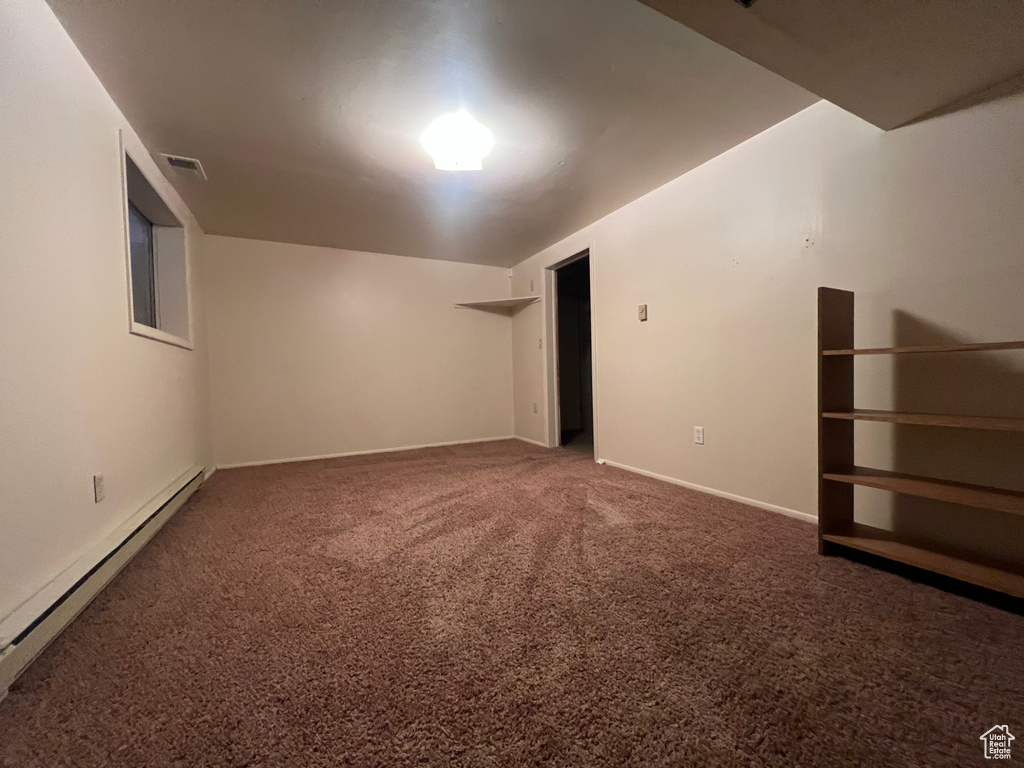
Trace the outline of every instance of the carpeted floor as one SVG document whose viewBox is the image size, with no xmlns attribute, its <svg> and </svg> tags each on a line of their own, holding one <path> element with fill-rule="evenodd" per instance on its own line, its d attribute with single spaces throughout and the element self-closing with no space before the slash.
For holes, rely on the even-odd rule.
<svg viewBox="0 0 1024 768">
<path fill-rule="evenodd" d="M 0 763 L 4 766 L 496 766 L 964 766 L 984 763 L 980 734 L 1004 722 L 1024 742 L 1024 618 L 840 558 L 818 557 L 812 525 L 595 464 L 586 456 L 507 442 L 219 472 L 29 671 L 0 705 Z"/>
</svg>

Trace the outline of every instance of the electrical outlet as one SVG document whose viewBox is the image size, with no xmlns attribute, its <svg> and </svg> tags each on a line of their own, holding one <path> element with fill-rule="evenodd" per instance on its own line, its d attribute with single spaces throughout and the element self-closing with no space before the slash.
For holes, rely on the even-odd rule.
<svg viewBox="0 0 1024 768">
<path fill-rule="evenodd" d="M 536 414 L 538 413 L 538 405 L 535 401 L 533 404 L 533 413 Z"/>
<path fill-rule="evenodd" d="M 641 322 L 647 321 L 648 317 L 647 307 L 646 303 L 638 306 L 638 317 Z"/>
<path fill-rule="evenodd" d="M 544 339 L 540 338 L 538 340 L 538 349 L 543 349 L 543 340 Z"/>
<path fill-rule="evenodd" d="M 700 445 L 704 445 L 704 428 L 699 426 L 694 428 L 694 443 Z"/>
<path fill-rule="evenodd" d="M 532 292 L 535 290 L 534 285 L 534 281 L 532 280 L 531 279 L 529 284 L 530 288 L 531 293 Z"/>
<path fill-rule="evenodd" d="M 94 502 L 98 503 L 104 500 L 105 496 L 105 482 L 103 474 L 98 474 L 93 476 L 94 498 Z"/>
</svg>

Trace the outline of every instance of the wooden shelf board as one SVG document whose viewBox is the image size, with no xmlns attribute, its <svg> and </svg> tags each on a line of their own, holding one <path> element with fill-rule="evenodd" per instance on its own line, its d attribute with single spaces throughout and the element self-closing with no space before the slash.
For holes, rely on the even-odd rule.
<svg viewBox="0 0 1024 768">
<path fill-rule="evenodd" d="M 912 354 L 976 351 L 990 351 L 1024 349 L 1024 341 L 1012 341 L 1008 342 L 951 344 L 946 345 L 851 349 L 828 349 L 822 350 L 821 354 L 826 356 L 845 355 Z"/>
<path fill-rule="evenodd" d="M 834 419 L 860 420 L 907 424 L 1024 432 L 1024 419 L 1016 418 L 1004 418 L 896 412 L 880 410 L 856 409 L 850 412 L 827 412 L 822 414 L 823 418 Z"/>
<path fill-rule="evenodd" d="M 1024 599 L 1024 572 L 980 556 L 954 553 L 930 546 L 909 543 L 899 539 L 897 534 L 874 527 L 854 523 L 838 532 L 820 536 L 823 540 L 923 569 Z"/>
<path fill-rule="evenodd" d="M 1015 514 L 1024 515 L 1024 492 L 981 486 L 855 466 L 838 468 L 822 473 L 823 479 L 886 490 L 909 495 Z"/>
<path fill-rule="evenodd" d="M 516 297 L 503 299 L 456 303 L 455 307 L 487 309 L 505 309 L 514 310 L 540 301 L 540 296 L 530 296 L 526 297 Z"/>
</svg>

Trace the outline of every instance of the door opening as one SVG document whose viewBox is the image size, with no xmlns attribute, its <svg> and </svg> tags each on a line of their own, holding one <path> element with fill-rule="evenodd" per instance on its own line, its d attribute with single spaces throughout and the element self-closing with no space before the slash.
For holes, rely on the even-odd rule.
<svg viewBox="0 0 1024 768">
<path fill-rule="evenodd" d="M 555 270 L 557 305 L 557 358 L 560 446 L 594 455 L 593 387 L 590 273 L 590 261 L 587 255 Z"/>
</svg>

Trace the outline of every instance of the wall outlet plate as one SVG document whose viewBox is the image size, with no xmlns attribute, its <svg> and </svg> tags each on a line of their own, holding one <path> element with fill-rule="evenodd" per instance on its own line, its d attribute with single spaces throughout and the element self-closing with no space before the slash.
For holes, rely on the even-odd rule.
<svg viewBox="0 0 1024 768">
<path fill-rule="evenodd" d="M 694 428 L 694 443 L 700 445 L 704 445 L 704 428 L 699 426 Z"/>
<path fill-rule="evenodd" d="M 93 475 L 94 502 L 98 503 L 104 500 L 105 496 L 105 480 L 102 474 Z"/>
<path fill-rule="evenodd" d="M 646 304 L 642 304 L 638 306 L 638 317 L 641 322 L 647 321 L 648 317 L 647 306 Z"/>
</svg>

